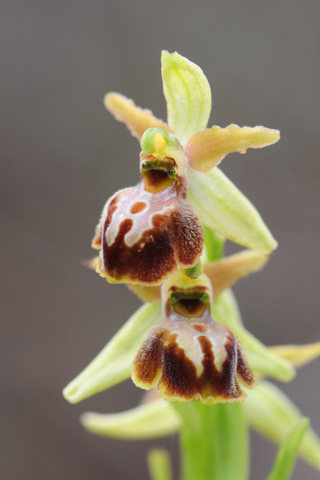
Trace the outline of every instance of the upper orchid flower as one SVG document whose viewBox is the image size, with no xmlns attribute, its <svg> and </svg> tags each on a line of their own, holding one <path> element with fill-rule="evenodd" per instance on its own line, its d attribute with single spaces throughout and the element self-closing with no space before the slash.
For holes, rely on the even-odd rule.
<svg viewBox="0 0 320 480">
<path fill-rule="evenodd" d="M 119 120 L 125 123 L 133 135 L 140 140 L 145 132 L 151 127 L 171 131 L 179 141 L 184 150 L 187 163 L 187 198 L 204 225 L 237 243 L 264 253 L 269 253 L 276 248 L 277 244 L 255 208 L 218 168 L 214 168 L 228 154 L 232 152 L 245 153 L 248 148 L 260 148 L 279 141 L 279 131 L 261 127 L 242 127 L 232 124 L 225 128 L 214 126 L 210 129 L 206 129 L 211 109 L 211 92 L 207 79 L 199 67 L 177 53 L 170 54 L 164 50 L 162 54 L 162 74 L 164 94 L 167 102 L 168 124 L 157 118 L 148 110 L 144 110 L 136 106 L 133 101 L 117 93 L 108 93 L 105 98 L 105 106 Z"/>
<path fill-rule="evenodd" d="M 144 285 L 159 285 L 179 267 L 185 269 L 195 267 L 202 252 L 203 244 L 203 228 L 196 214 L 186 200 L 187 181 L 186 176 L 187 159 L 178 140 L 168 131 L 157 128 L 150 128 L 144 133 L 141 143 L 142 148 L 140 169 L 141 179 L 137 186 L 119 191 L 108 201 L 104 209 L 92 243 L 93 248 L 100 249 L 100 257 L 97 270 L 101 275 L 112 281 Z"/>
</svg>

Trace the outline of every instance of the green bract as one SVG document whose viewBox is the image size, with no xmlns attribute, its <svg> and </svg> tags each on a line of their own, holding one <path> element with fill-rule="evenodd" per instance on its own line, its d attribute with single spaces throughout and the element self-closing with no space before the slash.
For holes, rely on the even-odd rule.
<svg viewBox="0 0 320 480">
<path fill-rule="evenodd" d="M 130 377 L 132 362 L 140 345 L 141 340 L 147 331 L 153 326 L 160 322 L 161 318 L 160 314 L 161 310 L 160 303 L 144 304 L 127 322 L 118 332 L 100 353 L 76 378 L 67 385 L 63 391 L 64 397 L 71 403 L 77 403 L 89 397 L 123 381 Z"/>
<path fill-rule="evenodd" d="M 87 412 L 81 416 L 81 423 L 87 430 L 98 435 L 124 439 L 129 440 L 148 439 L 166 436 L 177 433 L 182 425 L 179 417 L 169 403 L 161 398 L 142 405 L 128 411 L 115 414 L 100 414 L 92 412 Z"/>
<path fill-rule="evenodd" d="M 204 225 L 221 234 L 225 237 L 239 244 L 265 253 L 269 253 L 277 247 L 277 243 L 263 221 L 260 215 L 252 204 L 226 176 L 221 170 L 216 167 L 208 173 L 200 173 L 190 168 L 188 171 L 189 185 L 188 190 L 188 201 L 191 203 Z"/>
</svg>

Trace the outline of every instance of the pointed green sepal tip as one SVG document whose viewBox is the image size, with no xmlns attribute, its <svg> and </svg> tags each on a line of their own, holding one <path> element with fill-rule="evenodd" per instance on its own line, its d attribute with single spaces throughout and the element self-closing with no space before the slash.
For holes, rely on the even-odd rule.
<svg viewBox="0 0 320 480">
<path fill-rule="evenodd" d="M 172 480 L 173 479 L 169 452 L 164 449 L 157 448 L 149 451 L 147 457 L 148 463 L 148 467 L 151 480 Z"/>
<path fill-rule="evenodd" d="M 161 309 L 160 302 L 150 304 L 146 303 L 135 312 L 125 324 L 90 364 L 72 381 L 67 385 L 63 391 L 64 397 L 71 403 L 77 403 L 104 390 L 113 386 L 129 378 L 131 374 L 131 368 L 133 360 L 137 353 L 143 338 L 147 331 L 161 321 Z"/>
<path fill-rule="evenodd" d="M 256 388 L 247 392 L 248 396 L 243 404 L 250 426 L 259 433 L 275 443 L 282 443 L 293 428 L 302 417 L 301 413 L 289 398 L 276 386 L 267 381 L 261 380 Z M 309 427 L 305 435 L 299 448 L 299 455 L 308 463 L 318 470 L 320 470 L 320 440 L 312 428 Z"/>
<path fill-rule="evenodd" d="M 256 209 L 252 204 L 228 178 L 223 173 L 218 167 L 207 173 L 200 173 L 188 167 L 188 200 L 194 208 L 203 224 L 228 239 L 234 242 L 265 254 L 268 254 L 277 248 L 277 243 Z"/>
<path fill-rule="evenodd" d="M 298 451 L 306 432 L 309 425 L 309 421 L 306 417 L 300 420 L 299 420 L 287 436 L 278 451 L 274 465 L 271 471 L 266 480 L 287 480 L 290 478 L 295 462 Z"/>
<path fill-rule="evenodd" d="M 176 52 L 171 54 L 164 50 L 161 57 L 163 88 L 167 104 L 168 118 L 168 123 L 174 133 L 184 146 L 192 135 L 206 127 L 210 115 L 211 107 L 211 90 L 208 82 L 201 68 Z"/>
<path fill-rule="evenodd" d="M 80 421 L 84 428 L 90 432 L 97 435 L 127 440 L 144 440 L 162 437 L 177 434 L 181 427 L 181 421 L 179 416 L 168 402 L 160 398 L 127 411 L 113 414 L 100 414 L 92 412 L 86 412 L 80 417 Z"/>
</svg>

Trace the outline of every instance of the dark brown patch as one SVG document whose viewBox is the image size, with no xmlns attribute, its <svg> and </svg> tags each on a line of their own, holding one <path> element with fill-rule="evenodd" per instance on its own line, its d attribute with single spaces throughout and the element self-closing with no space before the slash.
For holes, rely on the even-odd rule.
<svg viewBox="0 0 320 480">
<path fill-rule="evenodd" d="M 142 177 L 144 180 L 145 186 L 145 190 L 154 193 L 158 193 L 162 191 L 172 185 L 175 181 L 175 179 L 170 177 L 166 171 L 162 170 L 151 170 L 142 173 Z"/>
<path fill-rule="evenodd" d="M 149 333 L 133 363 L 133 377 L 137 384 L 141 383 L 145 386 L 150 384 L 150 388 L 155 387 L 161 374 L 161 355 L 163 347 L 162 338 L 162 331 L 156 328 L 153 332 Z"/>
<path fill-rule="evenodd" d="M 173 231 L 172 242 L 176 259 L 178 265 L 184 268 L 194 266 L 197 262 L 202 252 L 204 240 L 203 235 L 203 228 L 197 216 L 187 202 L 181 201 L 179 209 L 175 212 L 173 220 Z"/>
<path fill-rule="evenodd" d="M 236 356 L 235 345 L 232 343 L 226 343 L 227 357 L 223 364 L 220 372 L 216 367 L 214 362 L 215 360 L 210 340 L 205 336 L 200 336 L 199 341 L 203 354 L 203 361 L 202 359 L 203 371 L 199 378 L 193 363 L 186 355 L 184 350 L 177 345 L 175 334 L 171 339 L 167 347 L 164 348 L 162 356 L 162 375 L 159 383 L 162 393 L 169 397 L 182 398 L 186 400 L 195 399 L 200 393 L 204 401 L 209 397 L 221 399 L 239 401 L 244 396 L 238 384 L 236 374 Z"/>
<path fill-rule="evenodd" d="M 206 328 L 205 325 L 195 324 L 193 326 L 192 324 L 192 329 L 197 332 L 204 333 L 206 332 Z"/>
<path fill-rule="evenodd" d="M 177 335 L 172 335 L 169 343 L 163 351 L 162 358 L 162 375 L 159 384 L 163 393 L 171 397 L 179 397 L 188 400 L 194 398 L 199 391 L 197 383 L 196 368 L 190 359 L 186 355 L 184 350 L 177 345 L 176 340 Z"/>
<path fill-rule="evenodd" d="M 166 307 L 167 315 L 170 315 L 170 311 L 174 311 L 179 314 L 187 318 L 195 318 L 202 317 L 206 309 L 208 308 L 209 296 L 207 292 L 207 288 L 199 286 L 193 288 L 189 288 L 186 290 L 182 290 L 174 286 L 170 287 L 170 299 Z"/>
<path fill-rule="evenodd" d="M 255 379 L 253 374 L 248 364 L 244 353 L 239 341 L 237 341 L 237 353 L 238 357 L 237 372 L 242 381 L 247 387 L 252 388 L 255 384 Z"/>
<path fill-rule="evenodd" d="M 121 224 L 116 238 L 112 245 L 108 246 L 104 236 L 109 222 L 106 221 L 104 230 L 103 251 L 104 268 L 106 273 L 111 277 L 119 281 L 129 281 L 144 284 L 160 284 L 165 277 L 176 270 L 176 264 L 170 241 L 168 230 L 168 217 L 163 215 L 155 215 L 153 218 L 153 228 L 143 233 L 139 242 L 131 247 L 126 246 L 124 239 L 126 233 L 131 229 L 132 223 L 131 219 L 124 220 Z"/>
<path fill-rule="evenodd" d="M 130 211 L 132 214 L 136 214 L 144 210 L 146 207 L 147 206 L 145 202 L 137 202 L 131 207 Z"/>
</svg>

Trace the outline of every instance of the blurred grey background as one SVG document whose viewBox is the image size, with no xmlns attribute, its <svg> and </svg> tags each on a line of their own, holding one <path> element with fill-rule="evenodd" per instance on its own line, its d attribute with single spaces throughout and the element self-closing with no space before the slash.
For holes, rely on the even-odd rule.
<svg viewBox="0 0 320 480">
<path fill-rule="evenodd" d="M 318 0 L 270 0 L 266 2 L 250 0 L 198 1 L 96 1 L 68 0 L 44 1 L 2 0 L 0 8 L 1 63 L 1 266 L 2 345 L 1 350 L 1 478 L 8 480 L 63 480 L 147 479 L 145 452 L 152 445 L 166 445 L 177 459 L 177 439 L 134 443 L 109 440 L 87 434 L 78 423 L 79 414 L 88 409 L 103 412 L 121 411 L 137 405 L 142 393 L 128 382 L 75 406 L 70 405 L 61 397 L 61 390 L 96 354 L 138 306 L 140 302 L 122 286 L 111 286 L 95 274 L 80 268 L 80 260 L 91 256 L 90 241 L 103 204 L 117 189 L 136 184 L 138 177 L 138 142 L 103 109 L 102 99 L 106 91 L 115 90 L 135 99 L 138 105 L 150 108 L 162 119 L 166 115 L 160 75 L 160 50 L 165 49 L 181 53 L 202 67 L 212 85 L 213 107 L 211 122 L 223 126 L 233 123 L 252 126 L 259 125 L 281 129 L 282 137 L 280 144 L 261 150 L 250 150 L 245 156 L 231 155 L 223 161 L 223 170 L 254 203 L 279 242 L 279 248 L 264 271 L 240 282 L 235 289 L 246 326 L 266 344 L 305 343 L 320 339 L 319 244 L 320 227 L 319 90 L 320 4 Z M 319 359 L 311 365 L 302 369 L 294 383 L 283 386 L 320 434 L 320 414 Z M 252 480 L 264 479 L 273 461 L 275 446 L 253 435 Z M 313 480 L 320 475 L 300 460 L 292 479 Z"/>
</svg>

